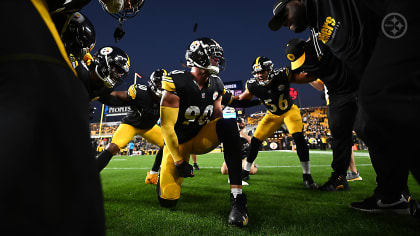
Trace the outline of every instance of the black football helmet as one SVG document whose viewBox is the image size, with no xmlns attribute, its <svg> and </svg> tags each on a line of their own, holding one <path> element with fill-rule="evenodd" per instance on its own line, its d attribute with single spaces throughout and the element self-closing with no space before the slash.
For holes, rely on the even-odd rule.
<svg viewBox="0 0 420 236">
<path fill-rule="evenodd" d="M 223 48 L 213 39 L 204 37 L 206 38 L 200 38 L 193 41 L 187 49 L 185 56 L 187 63 L 187 67 L 198 67 L 207 70 L 212 74 L 218 74 L 220 70 L 224 70 L 225 63 L 225 59 L 223 56 Z M 218 59 L 218 65 L 212 65 L 211 59 Z"/>
<path fill-rule="evenodd" d="M 91 51 L 95 45 L 96 41 L 96 35 L 94 27 L 90 20 L 86 16 L 79 12 L 75 12 L 65 24 L 63 30 L 61 34 L 61 38 L 63 42 L 66 49 L 67 53 L 71 54 L 78 60 L 82 60 L 83 56 Z"/>
<path fill-rule="evenodd" d="M 128 56 L 124 51 L 117 47 L 113 46 L 107 46 L 99 49 L 96 53 L 93 58 L 93 62 L 94 69 L 99 78 L 102 80 L 106 87 L 111 88 L 115 87 L 116 84 L 120 82 L 128 75 L 130 64 L 130 60 Z"/>
<path fill-rule="evenodd" d="M 271 81 L 272 75 L 274 68 L 274 64 L 269 58 L 262 56 L 256 58 L 252 64 L 252 69 L 251 73 L 253 74 L 259 85 L 264 86 L 268 85 Z M 261 76 L 257 76 L 257 73 L 260 73 L 265 71 L 268 71 L 268 76 L 265 77 Z"/>
<path fill-rule="evenodd" d="M 162 97 L 162 91 L 163 93 L 162 86 L 162 79 L 167 75 L 167 71 L 164 69 L 157 69 L 150 75 L 150 79 L 148 83 L 151 89 L 158 97 Z"/>
</svg>

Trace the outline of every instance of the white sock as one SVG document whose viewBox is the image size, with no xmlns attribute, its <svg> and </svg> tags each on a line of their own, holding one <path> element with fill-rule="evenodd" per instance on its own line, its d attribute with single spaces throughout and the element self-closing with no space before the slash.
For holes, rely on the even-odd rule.
<svg viewBox="0 0 420 236">
<path fill-rule="evenodd" d="M 302 170 L 303 170 L 303 174 L 310 174 L 310 161 L 306 161 L 308 162 L 301 162 Z"/>
<path fill-rule="evenodd" d="M 252 163 L 246 162 L 244 169 L 244 170 L 249 171 L 250 171 L 251 166 L 252 168 Z"/>
<path fill-rule="evenodd" d="M 232 188 L 231 191 L 232 195 L 233 193 L 234 198 L 236 198 L 238 194 L 242 194 L 242 188 Z"/>
<path fill-rule="evenodd" d="M 153 174 L 158 174 L 158 172 L 152 170 L 148 173 Z"/>
</svg>

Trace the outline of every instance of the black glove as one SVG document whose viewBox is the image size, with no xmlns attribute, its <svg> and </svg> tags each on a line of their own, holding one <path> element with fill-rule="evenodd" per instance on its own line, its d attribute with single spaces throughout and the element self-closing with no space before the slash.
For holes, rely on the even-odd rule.
<svg viewBox="0 0 420 236">
<path fill-rule="evenodd" d="M 194 177 L 193 170 L 193 166 L 185 162 L 180 163 L 182 164 L 176 165 L 176 169 L 179 176 L 182 177 L 186 178 L 189 177 Z"/>
</svg>

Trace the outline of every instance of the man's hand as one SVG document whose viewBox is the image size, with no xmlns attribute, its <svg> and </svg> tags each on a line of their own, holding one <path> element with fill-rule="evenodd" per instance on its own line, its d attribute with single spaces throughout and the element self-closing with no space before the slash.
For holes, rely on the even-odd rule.
<svg viewBox="0 0 420 236">
<path fill-rule="evenodd" d="M 185 162 L 180 163 L 182 164 L 176 165 L 176 169 L 179 176 L 182 177 L 186 178 L 189 177 L 194 177 L 193 170 L 193 166 Z"/>
</svg>

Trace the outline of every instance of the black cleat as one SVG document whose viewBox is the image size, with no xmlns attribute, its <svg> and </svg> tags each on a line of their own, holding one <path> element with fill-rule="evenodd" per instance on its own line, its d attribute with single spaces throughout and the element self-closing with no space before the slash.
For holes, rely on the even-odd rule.
<svg viewBox="0 0 420 236">
<path fill-rule="evenodd" d="M 386 202 L 376 198 L 377 197 L 373 196 L 368 198 L 367 198 L 363 201 L 359 202 L 355 202 L 351 203 L 350 207 L 354 209 L 366 212 L 390 212 L 402 214 L 409 214 L 410 212 L 410 205 L 408 201 L 402 196 L 399 200 L 392 202 Z"/>
<path fill-rule="evenodd" d="M 250 179 L 249 175 L 249 171 L 242 169 L 242 171 L 241 176 L 243 181 L 246 181 Z"/>
<path fill-rule="evenodd" d="M 197 163 L 194 163 L 193 166 L 194 170 L 200 170 L 200 169 Z"/>
<path fill-rule="evenodd" d="M 339 175 L 334 172 L 332 172 L 331 176 L 327 182 L 319 188 L 320 190 L 325 191 L 331 192 L 339 190 L 349 190 L 350 188 L 346 179 L 346 175 Z"/>
<path fill-rule="evenodd" d="M 231 210 L 229 216 L 229 223 L 236 226 L 243 227 L 241 226 L 245 226 L 248 224 L 247 203 L 247 199 L 245 194 L 238 194 L 236 198 L 235 199 L 232 193 L 230 194 L 231 202 Z"/>
<path fill-rule="evenodd" d="M 303 180 L 304 186 L 308 189 L 317 189 L 318 187 L 318 186 L 314 181 L 311 175 L 312 174 L 303 174 Z"/>
</svg>

